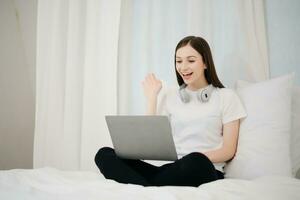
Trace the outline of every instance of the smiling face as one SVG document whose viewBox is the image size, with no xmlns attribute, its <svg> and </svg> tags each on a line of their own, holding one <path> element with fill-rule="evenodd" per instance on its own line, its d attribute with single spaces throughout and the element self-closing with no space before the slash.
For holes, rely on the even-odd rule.
<svg viewBox="0 0 300 200">
<path fill-rule="evenodd" d="M 202 56 L 193 48 L 188 44 L 187 45 L 182 47 L 177 50 L 176 55 L 176 69 L 189 89 L 194 90 L 207 86 L 208 84 L 205 78 L 204 71 L 206 67 L 204 63 L 203 62 Z"/>
</svg>

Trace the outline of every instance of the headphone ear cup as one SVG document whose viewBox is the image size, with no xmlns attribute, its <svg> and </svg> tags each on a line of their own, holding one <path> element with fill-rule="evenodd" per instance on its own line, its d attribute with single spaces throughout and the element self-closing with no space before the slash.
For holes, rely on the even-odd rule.
<svg viewBox="0 0 300 200">
<path fill-rule="evenodd" d="M 209 101 L 212 91 L 212 87 L 211 89 L 210 87 L 205 89 L 204 90 L 197 94 L 197 98 L 200 102 L 204 103 Z"/>
<path fill-rule="evenodd" d="M 190 101 L 190 97 L 189 96 L 186 92 L 184 88 L 183 88 L 179 90 L 179 94 L 180 98 L 183 103 L 188 103 Z"/>
<path fill-rule="evenodd" d="M 206 89 L 197 94 L 197 97 L 199 101 L 203 103 L 208 101 L 209 99 L 209 95 Z"/>
</svg>

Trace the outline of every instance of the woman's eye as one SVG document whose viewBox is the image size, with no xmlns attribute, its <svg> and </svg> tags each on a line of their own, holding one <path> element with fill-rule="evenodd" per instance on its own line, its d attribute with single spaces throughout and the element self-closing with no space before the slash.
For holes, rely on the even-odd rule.
<svg viewBox="0 0 300 200">
<path fill-rule="evenodd" d="M 193 60 L 189 60 L 190 63 L 196 62 Z"/>
<path fill-rule="evenodd" d="M 176 61 L 176 63 L 181 63 L 183 61 Z"/>
</svg>

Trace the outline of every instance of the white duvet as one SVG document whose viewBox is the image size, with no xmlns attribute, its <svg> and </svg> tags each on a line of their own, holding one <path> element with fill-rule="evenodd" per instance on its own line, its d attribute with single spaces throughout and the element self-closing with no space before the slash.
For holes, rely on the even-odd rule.
<svg viewBox="0 0 300 200">
<path fill-rule="evenodd" d="M 226 179 L 204 184 L 197 188 L 191 187 L 176 187 L 172 186 L 158 187 L 146 187 L 130 184 L 121 184 L 111 180 L 106 180 L 100 173 L 77 171 L 64 171 L 51 168 L 39 168 L 41 169 L 28 170 L 20 169 L 0 171 L 0 200 L 11 200 L 20 199 L 24 200 L 31 199 L 35 200 L 54 199 L 68 199 L 73 200 L 82 199 L 86 200 L 91 199 L 95 199 L 99 200 L 106 199 L 110 200 L 119 199 L 126 200 L 147 199 L 152 200 L 199 199 L 206 200 L 217 199 L 224 200 L 244 199 L 255 200 L 253 199 L 272 200 L 280 199 L 287 200 L 300 200 L 300 180 L 293 178 L 273 176 L 269 177 L 264 177 L 253 180 Z"/>
</svg>

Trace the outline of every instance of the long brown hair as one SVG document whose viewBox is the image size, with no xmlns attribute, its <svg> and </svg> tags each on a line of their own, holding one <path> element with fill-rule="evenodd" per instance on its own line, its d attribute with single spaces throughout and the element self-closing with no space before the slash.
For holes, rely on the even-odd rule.
<svg viewBox="0 0 300 200">
<path fill-rule="evenodd" d="M 177 81 L 180 87 L 184 82 L 182 78 L 176 69 L 176 53 L 178 49 L 187 45 L 189 45 L 197 51 L 202 57 L 203 61 L 206 66 L 206 68 L 204 72 L 206 80 L 207 80 L 208 84 L 212 84 L 214 87 L 223 88 L 224 88 L 223 84 L 220 81 L 217 75 L 214 64 L 210 48 L 208 44 L 203 38 L 194 36 L 188 36 L 184 38 L 177 44 L 175 51 L 174 61 L 175 63 L 175 70 L 177 78 Z"/>
</svg>

